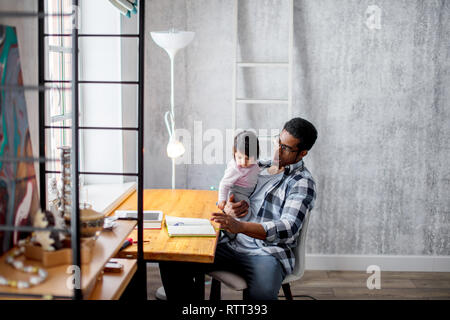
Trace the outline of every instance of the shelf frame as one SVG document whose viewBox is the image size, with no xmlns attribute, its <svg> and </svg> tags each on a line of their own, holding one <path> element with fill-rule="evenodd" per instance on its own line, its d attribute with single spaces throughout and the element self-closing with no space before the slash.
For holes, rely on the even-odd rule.
<svg viewBox="0 0 450 320">
<path fill-rule="evenodd" d="M 143 185 L 144 169 L 143 165 L 144 145 L 144 71 L 145 1 L 140 1 L 138 8 L 139 34 L 80 34 L 77 28 L 73 28 L 71 34 L 53 34 L 45 33 L 45 18 L 57 16 L 71 17 L 75 13 L 45 13 L 45 0 L 36 0 L 38 4 L 38 12 L 0 12 L 0 17 L 29 18 L 37 19 L 38 35 L 38 84 L 23 86 L 2 86 L 1 90 L 27 90 L 38 91 L 38 98 L 39 110 L 38 114 L 39 132 L 39 158 L 27 159 L 27 161 L 39 162 L 40 207 L 43 211 L 47 208 L 46 189 L 46 178 L 48 173 L 58 173 L 58 171 L 46 171 L 46 162 L 55 160 L 45 158 L 45 136 L 46 130 L 57 129 L 72 129 L 71 165 L 72 181 L 74 185 L 78 185 L 79 176 L 83 174 L 135 176 L 138 180 L 137 190 L 138 196 L 138 217 L 137 221 L 138 233 L 138 251 L 136 277 L 138 277 L 138 283 L 142 283 L 140 294 L 141 299 L 147 299 L 146 286 L 146 266 L 143 257 Z M 79 47 L 78 40 L 83 37 L 104 37 L 135 38 L 139 39 L 139 53 L 138 61 L 139 75 L 137 81 L 82 80 L 79 79 Z M 113 130 L 134 131 L 138 132 L 138 173 L 85 172 L 79 171 L 79 130 Z M 119 127 L 79 126 L 79 88 L 80 84 L 87 85 L 91 84 L 132 85 L 138 86 L 138 127 Z M 53 80 L 45 79 L 45 37 L 71 37 L 72 43 L 70 50 L 72 57 L 72 80 Z M 56 127 L 45 125 L 45 115 L 46 103 L 45 94 L 46 90 L 72 90 L 72 127 Z M 29 226 L 0 226 L 0 231 L 24 231 L 29 232 L 46 230 L 64 232 L 70 234 L 72 238 L 72 264 L 82 270 L 80 239 L 80 213 L 79 206 L 72 206 L 71 221 L 71 229 L 41 228 Z M 60 299 L 70 299 L 79 300 L 83 299 L 83 288 L 74 287 L 72 296 L 54 295 L 47 293 L 32 293 L 16 292 L 12 290 L 0 291 L 0 296 L 31 298 L 44 298 L 48 297 Z M 72 191 L 72 203 L 79 203 L 79 189 L 75 187 Z M 45 86 L 48 84 L 66 84 L 71 86 L 58 88 Z M 72 0 L 72 6 L 79 6 L 79 0 Z M 121 244 L 118 244 L 114 250 L 116 254 Z M 99 264 L 107 264 L 107 259 Z"/>
</svg>

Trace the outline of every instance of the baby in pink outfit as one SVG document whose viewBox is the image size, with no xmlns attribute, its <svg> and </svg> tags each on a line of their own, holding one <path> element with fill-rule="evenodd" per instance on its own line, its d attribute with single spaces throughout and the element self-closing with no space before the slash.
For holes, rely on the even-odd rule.
<svg viewBox="0 0 450 320">
<path fill-rule="evenodd" d="M 234 201 L 236 202 L 244 200 L 250 205 L 249 197 L 255 188 L 260 170 L 257 161 L 259 154 L 259 143 L 257 137 L 253 132 L 247 131 L 243 131 L 235 136 L 233 150 L 233 159 L 228 163 L 227 168 L 219 186 L 219 191 L 218 208 L 222 210 L 224 209 L 226 202 L 233 193 L 234 196 Z M 247 220 L 249 216 L 248 213 L 245 217 L 241 218 Z"/>
</svg>

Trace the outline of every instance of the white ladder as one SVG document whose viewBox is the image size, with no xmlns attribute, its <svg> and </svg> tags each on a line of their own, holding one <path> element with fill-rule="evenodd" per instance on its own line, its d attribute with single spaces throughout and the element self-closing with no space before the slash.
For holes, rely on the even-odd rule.
<svg viewBox="0 0 450 320">
<path fill-rule="evenodd" d="M 238 32 L 238 23 L 239 11 L 238 13 L 239 0 L 235 0 L 234 6 L 235 28 L 234 64 L 233 71 L 232 103 L 232 125 L 233 137 L 236 131 L 237 113 L 237 104 L 283 104 L 287 105 L 288 119 L 292 118 L 292 85 L 293 53 L 293 35 L 294 31 L 293 24 L 294 0 L 288 0 L 289 10 L 289 33 L 288 56 L 288 62 L 237 62 Z M 288 87 L 288 95 L 287 99 L 236 99 L 237 83 L 237 68 L 255 68 L 259 67 L 273 67 L 278 68 L 280 67 L 288 69 L 288 77 L 287 81 Z M 259 139 L 270 139 L 270 136 L 260 136 Z"/>
</svg>

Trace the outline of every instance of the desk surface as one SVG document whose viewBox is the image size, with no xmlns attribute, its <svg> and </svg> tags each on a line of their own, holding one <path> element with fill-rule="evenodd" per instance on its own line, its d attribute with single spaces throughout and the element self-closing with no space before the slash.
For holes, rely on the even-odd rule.
<svg viewBox="0 0 450 320">
<path fill-rule="evenodd" d="M 155 261 L 179 261 L 213 263 L 219 233 L 217 224 L 212 222 L 217 231 L 215 237 L 169 237 L 165 228 L 158 230 L 152 230 L 148 229 L 144 230 L 144 259 Z M 218 195 L 217 191 L 202 190 L 164 189 L 149 189 L 144 191 L 144 210 L 162 210 L 164 215 L 187 217 L 203 218 L 210 219 L 211 213 L 217 211 L 216 203 Z M 134 192 L 131 196 L 115 209 L 117 210 L 137 210 L 137 192 Z M 137 258 L 137 243 L 121 251 L 117 256 L 123 258 Z M 134 240 L 137 240 L 137 233 L 135 229 L 130 235 Z"/>
</svg>

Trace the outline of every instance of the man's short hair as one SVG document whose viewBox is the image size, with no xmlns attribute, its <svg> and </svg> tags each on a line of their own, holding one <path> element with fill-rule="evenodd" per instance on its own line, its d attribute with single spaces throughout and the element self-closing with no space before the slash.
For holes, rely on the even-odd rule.
<svg viewBox="0 0 450 320">
<path fill-rule="evenodd" d="M 283 130 L 285 130 L 295 138 L 301 140 L 297 147 L 301 150 L 310 150 L 314 144 L 317 138 L 317 131 L 313 124 L 306 120 L 302 118 L 297 117 L 292 119 L 285 123 Z"/>
</svg>

